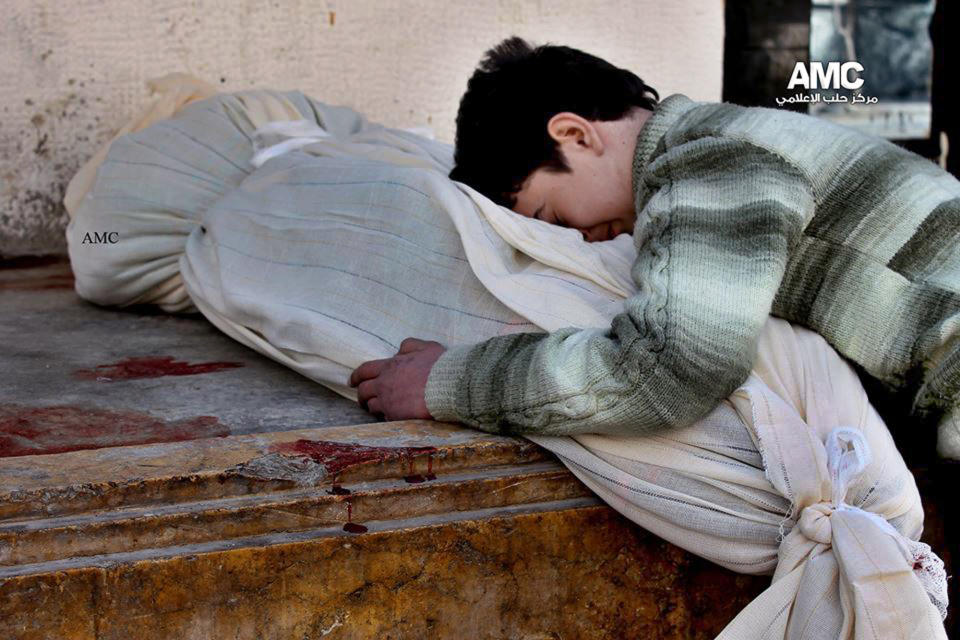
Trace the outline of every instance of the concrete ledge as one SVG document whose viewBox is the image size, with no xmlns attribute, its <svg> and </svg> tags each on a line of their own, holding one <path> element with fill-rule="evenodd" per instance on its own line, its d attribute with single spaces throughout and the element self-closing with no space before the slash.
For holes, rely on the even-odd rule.
<svg viewBox="0 0 960 640">
<path fill-rule="evenodd" d="M 548 454 L 526 441 L 492 436 L 439 423 L 414 421 L 295 431 L 127 447 L 115 447 L 50 455 L 0 458 L 0 565 L 18 565 L 86 556 L 343 525 L 374 520 L 385 522 L 453 512 L 586 497 L 591 494 Z M 10 567 L 0 567 L 0 578 L 11 573 Z"/>
<path fill-rule="evenodd" d="M 0 524 L 0 636 L 16 638 L 423 638 L 557 638 L 576 637 L 711 638 L 768 583 L 768 578 L 739 576 L 697 558 L 637 528 L 600 503 L 561 465 L 525 441 L 492 436 L 439 423 L 413 421 L 251 435 L 0 459 L 0 487 L 6 512 Z"/>
</svg>

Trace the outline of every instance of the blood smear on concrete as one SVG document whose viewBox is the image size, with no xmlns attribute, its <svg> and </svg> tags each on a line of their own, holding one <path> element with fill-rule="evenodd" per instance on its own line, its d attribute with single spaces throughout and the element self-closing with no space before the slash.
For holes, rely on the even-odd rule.
<svg viewBox="0 0 960 640">
<path fill-rule="evenodd" d="M 91 369 L 83 369 L 74 371 L 74 376 L 80 379 L 90 379 L 100 381 L 107 381 L 204 374 L 231 368 L 243 367 L 243 363 L 222 361 L 191 364 L 183 361 L 176 361 L 173 357 L 162 356 L 160 357 L 135 357 L 114 363 L 99 365 Z"/>
<path fill-rule="evenodd" d="M 226 436 L 230 434 L 229 429 L 214 416 L 197 416 L 174 421 L 165 421 L 141 412 L 121 410 L 109 410 L 73 405 L 62 405 L 46 407 L 32 407 L 14 404 L 0 404 L 0 457 L 59 453 L 87 449 L 177 441 Z"/>
<path fill-rule="evenodd" d="M 415 456 L 436 452 L 435 447 L 379 447 L 348 443 L 300 439 L 292 442 L 279 443 L 271 447 L 269 451 L 289 455 L 299 455 L 308 457 L 324 466 L 328 475 L 333 476 L 348 467 L 368 462 L 381 462 L 393 459 L 413 458 Z"/>
</svg>

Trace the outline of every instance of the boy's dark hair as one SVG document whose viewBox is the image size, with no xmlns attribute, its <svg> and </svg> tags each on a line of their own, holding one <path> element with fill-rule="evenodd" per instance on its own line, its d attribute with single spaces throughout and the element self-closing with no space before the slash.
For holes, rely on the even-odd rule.
<svg viewBox="0 0 960 640">
<path fill-rule="evenodd" d="M 515 205 L 515 196 L 531 173 L 541 167 L 549 171 L 567 172 L 571 170 L 558 146 L 547 132 L 547 123 L 557 112 L 570 111 L 590 121 L 619 120 L 636 107 L 653 110 L 660 95 L 632 72 L 618 68 L 597 57 L 569 47 L 550 45 L 534 47 L 515 35 L 488 50 L 470 80 L 460 103 L 456 121 L 455 164 L 449 178 L 465 183 L 501 205 L 511 207 Z"/>
</svg>

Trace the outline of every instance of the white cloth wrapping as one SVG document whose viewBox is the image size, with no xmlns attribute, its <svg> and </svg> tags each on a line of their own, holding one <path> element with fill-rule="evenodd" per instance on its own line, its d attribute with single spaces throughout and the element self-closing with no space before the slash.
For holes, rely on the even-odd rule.
<svg viewBox="0 0 960 640">
<path fill-rule="evenodd" d="M 229 184 L 212 185 L 191 211 L 174 194 L 175 212 L 159 201 L 131 216 L 113 205 L 131 180 L 116 164 L 163 166 L 164 177 L 185 171 L 172 160 L 137 163 L 130 144 L 112 149 L 98 178 L 67 230 L 80 293 L 101 304 L 170 303 L 162 294 L 174 277 L 190 296 L 164 308 L 180 310 L 192 303 L 226 334 L 352 399 L 346 378 L 361 361 L 393 355 L 403 337 L 412 336 L 454 344 L 469 343 L 502 333 L 580 327 L 605 332 L 624 298 L 638 291 L 629 274 L 635 250 L 629 235 L 601 243 L 584 244 L 578 232 L 518 216 L 445 177 L 452 161 L 450 146 L 366 122 L 359 115 L 310 102 L 318 132 L 308 123 L 268 127 L 241 111 L 257 104 L 257 92 L 246 92 L 241 102 L 225 96 L 191 105 L 197 118 L 226 106 L 244 142 L 220 146 L 249 153 L 230 159 Z M 756 367 L 747 382 L 705 419 L 687 428 L 645 437 L 584 436 L 530 439 L 551 450 L 601 498 L 633 521 L 683 548 L 742 573 L 774 573 L 773 585 L 739 615 L 720 636 L 722 640 L 854 638 L 858 640 L 946 638 L 940 618 L 946 604 L 945 579 L 939 559 L 918 542 L 924 517 L 915 482 L 851 368 L 815 333 L 771 317 L 762 336 Z M 128 240 L 98 258 L 78 244 L 84 230 L 105 221 Z M 137 237 L 145 218 L 154 234 L 167 222 L 186 240 L 186 250 L 153 246 Z M 134 141 L 148 149 L 157 142 L 147 128 Z M 109 284 L 123 271 L 123 296 L 117 296 Z M 839 477 L 835 472 L 868 455 L 870 460 Z M 189 127 L 190 116 L 185 109 L 178 128 Z M 853 453 L 843 451 L 840 442 L 853 442 Z M 250 174 L 252 156 L 261 166 Z M 160 267 L 164 278 L 150 277 Z"/>
<path fill-rule="evenodd" d="M 197 308 L 226 334 L 353 400 L 356 392 L 345 384 L 351 371 L 366 360 L 394 355 L 404 337 L 418 336 L 448 344 L 468 344 L 481 337 L 520 331 L 554 330 L 571 326 L 606 327 L 635 286 L 628 275 L 635 252 L 629 234 L 605 243 L 585 244 L 577 231 L 517 216 L 474 191 L 445 177 L 453 161 L 450 147 L 406 131 L 365 124 L 361 131 L 333 136 L 309 135 L 300 124 L 290 124 L 294 145 L 266 162 L 202 214 L 204 229 L 190 235 L 179 267 L 185 287 Z M 273 147 L 256 147 L 256 161 L 272 156 Z M 257 131 L 254 141 L 271 138 Z M 284 128 L 270 127 L 267 134 Z"/>
<path fill-rule="evenodd" d="M 755 369 L 745 384 L 706 419 L 690 427 L 644 438 L 622 438 L 588 434 L 571 438 L 529 437 L 558 455 L 585 484 L 626 517 L 675 544 L 741 573 L 774 573 L 773 585 L 740 613 L 718 638 L 724 640 L 946 638 L 941 621 L 947 605 L 944 565 L 919 539 L 923 515 L 916 486 L 880 417 L 870 405 L 855 373 L 818 334 L 771 317 L 763 333 Z M 854 440 L 853 453 L 843 453 L 837 439 Z M 849 466 L 858 454 L 870 456 L 861 469 Z M 835 442 L 832 457 L 827 444 L 832 436 Z M 830 470 L 845 469 L 843 478 Z"/>
</svg>

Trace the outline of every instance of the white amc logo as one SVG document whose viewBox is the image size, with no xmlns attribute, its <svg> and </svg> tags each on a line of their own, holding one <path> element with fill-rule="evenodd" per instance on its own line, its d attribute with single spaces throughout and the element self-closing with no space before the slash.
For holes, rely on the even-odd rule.
<svg viewBox="0 0 960 640">
<path fill-rule="evenodd" d="M 828 62 L 825 70 L 822 62 L 813 62 L 809 64 L 809 71 L 804 63 L 800 62 L 796 64 L 787 87 L 791 89 L 798 85 L 808 89 L 838 89 L 842 87 L 846 89 L 859 89 L 865 81 L 861 78 L 851 81 L 848 76 L 851 71 L 862 72 L 865 68 L 857 62 L 851 61 L 846 63 L 834 62 Z"/>
</svg>

